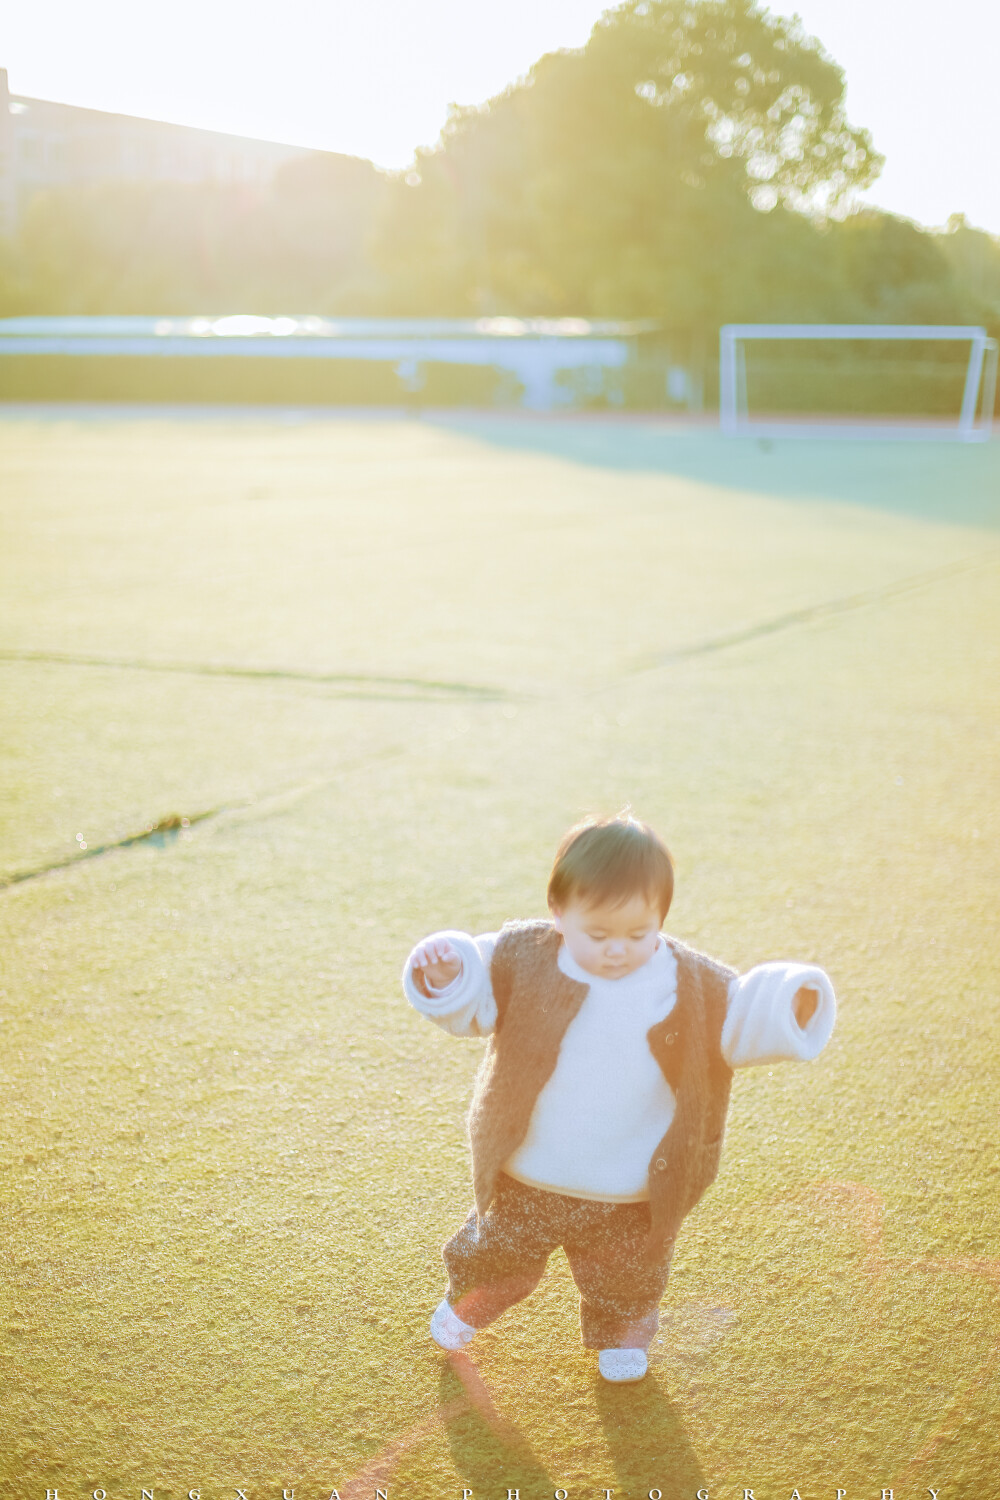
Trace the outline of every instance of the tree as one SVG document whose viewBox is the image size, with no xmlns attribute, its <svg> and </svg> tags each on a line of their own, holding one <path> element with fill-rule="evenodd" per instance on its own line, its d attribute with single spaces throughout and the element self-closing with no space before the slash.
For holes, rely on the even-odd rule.
<svg viewBox="0 0 1000 1500">
<path fill-rule="evenodd" d="M 909 220 L 875 210 L 859 210 L 831 228 L 839 274 L 847 294 L 856 302 L 858 321 L 899 322 L 971 321 L 977 310 L 956 284 L 952 269 L 936 238 Z"/>
<path fill-rule="evenodd" d="M 1000 320 L 1000 238 L 969 225 L 963 214 L 954 214 L 949 218 L 945 232 L 935 235 L 935 242 L 952 268 L 956 280 L 970 296 L 982 304 L 994 325 Z"/>
<path fill-rule="evenodd" d="M 37 195 L 28 207 L 16 247 L 27 289 L 21 295 L 34 311 L 144 313 L 224 312 L 345 311 L 374 297 L 367 245 L 386 179 L 370 162 L 331 153 L 315 153 L 283 165 L 266 189 L 246 184 L 119 182 L 67 186 Z"/>
<path fill-rule="evenodd" d="M 449 310 L 648 314 L 701 321 L 714 317 L 738 268 L 740 244 L 753 237 L 759 213 L 779 205 L 815 213 L 836 211 L 847 195 L 872 181 L 881 163 L 866 132 L 849 126 L 843 111 L 844 74 L 796 22 L 770 16 L 752 0 L 630 0 L 602 16 L 584 49 L 547 54 L 524 79 L 478 109 L 453 107 L 437 148 L 418 152 L 415 170 L 396 183 L 379 250 L 400 310 L 420 310 L 446 295 Z"/>
<path fill-rule="evenodd" d="M 674 141 L 683 136 L 690 158 L 684 169 L 692 181 L 704 184 L 726 159 L 739 163 L 745 187 L 756 207 L 766 210 L 782 202 L 794 208 L 833 210 L 843 204 L 847 195 L 873 182 L 883 162 L 874 149 L 868 132 L 848 124 L 843 105 L 845 82 L 842 70 L 804 30 L 798 18 L 773 17 L 753 0 L 627 0 L 600 20 L 586 49 L 598 71 L 614 77 L 623 92 L 630 88 L 653 110 L 666 114 Z"/>
</svg>

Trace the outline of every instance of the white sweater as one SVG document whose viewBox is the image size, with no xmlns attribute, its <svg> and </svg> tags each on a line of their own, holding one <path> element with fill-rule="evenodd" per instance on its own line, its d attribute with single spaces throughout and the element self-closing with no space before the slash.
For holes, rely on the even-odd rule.
<svg viewBox="0 0 1000 1500">
<path fill-rule="evenodd" d="M 646 1041 L 649 1029 L 668 1015 L 676 1003 L 677 962 L 662 935 L 651 959 L 639 969 L 616 980 L 597 977 L 578 966 L 562 943 L 557 960 L 563 974 L 588 986 L 588 993 L 564 1035 L 555 1069 L 537 1098 L 525 1139 L 503 1167 L 507 1173 L 523 1181 L 567 1195 L 613 1201 L 647 1200 L 649 1159 L 672 1121 L 676 1099 Z M 788 963 L 763 964 L 732 981 L 721 1040 L 723 1056 L 731 1067 L 816 1057 L 832 1034 L 836 1007 L 832 983 L 821 968 Z M 445 989 L 425 995 L 414 982 L 411 953 L 402 976 L 406 997 L 416 1009 L 456 1036 L 486 1036 L 494 1029 L 497 1011 L 490 980 L 490 964 L 498 933 L 471 936 L 448 930 L 433 936 L 448 939 L 462 958 L 462 973 Z M 810 987 L 817 996 L 817 1008 L 803 1029 L 795 1019 L 792 1002 L 799 987 Z"/>
</svg>

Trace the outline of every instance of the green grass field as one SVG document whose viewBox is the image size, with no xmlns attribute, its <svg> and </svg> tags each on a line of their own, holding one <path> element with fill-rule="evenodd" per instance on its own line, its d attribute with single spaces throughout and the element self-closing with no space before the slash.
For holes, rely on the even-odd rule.
<svg viewBox="0 0 1000 1500">
<path fill-rule="evenodd" d="M 3 1322 L 2 1493 L 18 1498 L 186 1499 L 361 1497 L 526 1499 L 711 1495 L 768 1500 L 896 1497 L 991 1500 L 1000 1494 L 1000 1165 L 998 1161 L 1000 798 L 1000 445 L 724 442 L 713 432 L 637 421 L 443 417 L 32 413 L 0 415 L 0 788 Z M 683 1228 L 645 1383 L 608 1388 L 579 1340 L 574 1288 L 560 1251 L 540 1291 L 457 1356 L 445 1357 L 425 1331 L 444 1284 L 439 1250 L 471 1202 L 463 1118 L 482 1044 L 444 1036 L 404 1005 L 398 975 L 411 944 L 442 925 L 485 931 L 514 916 L 541 915 L 552 850 L 570 821 L 628 803 L 663 833 L 677 858 L 677 893 L 667 929 L 739 968 L 780 956 L 822 962 L 839 991 L 839 1026 L 820 1060 L 738 1073 L 719 1181 Z"/>
</svg>

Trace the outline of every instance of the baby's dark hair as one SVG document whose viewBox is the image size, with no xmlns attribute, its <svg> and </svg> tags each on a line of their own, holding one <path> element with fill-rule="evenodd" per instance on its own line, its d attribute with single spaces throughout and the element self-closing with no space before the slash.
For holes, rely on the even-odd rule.
<svg viewBox="0 0 1000 1500">
<path fill-rule="evenodd" d="M 587 819 L 575 825 L 564 836 L 557 851 L 548 885 L 547 898 L 550 910 L 561 911 L 573 898 L 585 905 L 609 904 L 615 906 L 623 904 L 636 894 L 643 894 L 660 909 L 661 922 L 670 908 L 673 892 L 673 863 L 665 844 L 649 825 L 639 821 L 627 809 L 614 817 Z"/>
</svg>

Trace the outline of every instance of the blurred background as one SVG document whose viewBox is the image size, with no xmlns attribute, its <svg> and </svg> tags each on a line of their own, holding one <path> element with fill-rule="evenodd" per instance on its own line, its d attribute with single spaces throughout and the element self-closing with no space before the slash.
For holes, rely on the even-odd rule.
<svg viewBox="0 0 1000 1500">
<path fill-rule="evenodd" d="M 629 341 L 625 374 L 563 373 L 563 399 L 576 405 L 698 409 L 715 402 L 718 329 L 727 322 L 969 324 L 1000 332 L 1000 202 L 976 141 L 988 126 L 988 53 L 998 18 L 975 0 L 960 0 L 945 34 L 929 5 L 910 7 L 904 28 L 894 7 L 813 2 L 803 22 L 744 0 L 632 0 L 604 12 L 590 0 L 506 7 L 504 16 L 466 15 L 448 0 L 418 10 L 383 4 L 376 17 L 294 3 L 281 18 L 189 5 L 160 21 L 105 0 L 85 18 L 50 4 L 14 21 L 0 83 L 0 317 L 87 315 L 313 315 L 336 319 L 582 319 Z M 246 360 L 236 363 L 101 363 L 10 353 L 0 364 L 0 395 L 113 396 L 376 403 L 420 396 L 430 404 L 524 403 L 524 373 L 398 354 L 345 363 Z M 953 413 L 968 352 L 908 350 L 871 350 L 880 400 L 903 411 Z M 815 350 L 766 400 L 786 405 L 805 379 L 813 408 L 837 403 L 844 351 Z M 850 53 L 858 83 L 829 49 Z M 451 89 L 476 102 L 447 104 Z M 853 406 L 873 405 L 871 388 Z"/>
</svg>

